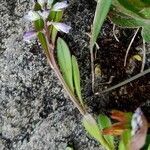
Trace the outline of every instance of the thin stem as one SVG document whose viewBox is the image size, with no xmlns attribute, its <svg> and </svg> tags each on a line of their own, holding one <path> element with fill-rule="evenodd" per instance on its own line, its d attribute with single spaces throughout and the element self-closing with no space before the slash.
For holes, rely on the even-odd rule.
<svg viewBox="0 0 150 150">
<path fill-rule="evenodd" d="M 94 68 L 94 60 L 93 47 L 90 48 L 91 60 L 91 67 L 92 81 L 92 90 L 94 94 L 94 87 L 95 81 Z"/>
<path fill-rule="evenodd" d="M 127 61 L 127 57 L 132 44 L 133 44 L 133 42 L 139 30 L 139 27 L 135 32 L 133 38 L 131 40 L 127 49 L 124 61 L 124 66 L 126 66 Z"/>
<path fill-rule="evenodd" d="M 150 73 L 150 69 L 148 69 L 132 77 L 131 78 L 124 81 L 114 86 L 112 86 L 112 87 L 105 90 L 99 93 L 101 94 L 105 93 L 120 87 L 126 84 L 139 78 L 149 73 Z"/>
<path fill-rule="evenodd" d="M 143 51 L 142 49 L 143 56 L 142 63 L 141 72 L 145 71 L 144 70 L 146 59 L 146 51 L 145 44 L 145 40 L 143 38 Z"/>
<path fill-rule="evenodd" d="M 115 38 L 118 43 L 119 41 L 119 40 L 116 35 L 115 30 L 116 25 L 114 23 L 113 28 L 113 32 L 114 38 Z"/>
</svg>

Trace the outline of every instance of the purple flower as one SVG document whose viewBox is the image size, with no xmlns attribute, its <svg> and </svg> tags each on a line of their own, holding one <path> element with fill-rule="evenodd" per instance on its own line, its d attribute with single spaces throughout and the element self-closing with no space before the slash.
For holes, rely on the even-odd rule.
<svg viewBox="0 0 150 150">
<path fill-rule="evenodd" d="M 25 19 L 31 21 L 35 21 L 40 19 L 40 15 L 35 11 L 29 11 L 27 15 L 24 16 Z"/>
<path fill-rule="evenodd" d="M 65 33 L 69 33 L 69 32 L 71 28 L 71 27 L 63 23 L 57 22 L 59 23 L 55 22 L 50 22 L 49 25 L 53 25 L 57 30 Z"/>
<path fill-rule="evenodd" d="M 68 5 L 67 1 L 63 1 L 65 2 L 57 2 L 57 3 L 53 5 L 52 10 L 55 11 L 60 11 L 65 8 L 69 6 Z"/>
<path fill-rule="evenodd" d="M 38 13 L 41 17 L 42 18 L 44 19 L 42 20 L 46 20 L 48 18 L 49 14 L 50 11 L 48 10 L 43 10 L 45 11 L 40 12 L 42 11 L 38 11 Z"/>
<path fill-rule="evenodd" d="M 43 8 L 44 4 L 45 6 L 46 0 L 37 0 L 37 1 Z"/>
<path fill-rule="evenodd" d="M 47 7 L 50 8 L 51 8 L 52 4 L 53 4 L 54 0 L 47 0 Z"/>
<path fill-rule="evenodd" d="M 25 32 L 23 36 L 24 41 L 28 42 L 32 39 L 35 39 L 37 35 L 35 30 L 30 30 L 32 31 Z"/>
</svg>

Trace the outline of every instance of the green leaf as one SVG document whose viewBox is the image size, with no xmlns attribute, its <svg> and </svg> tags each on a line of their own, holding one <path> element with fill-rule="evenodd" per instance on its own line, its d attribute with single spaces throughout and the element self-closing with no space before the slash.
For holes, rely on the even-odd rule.
<svg viewBox="0 0 150 150">
<path fill-rule="evenodd" d="M 109 15 L 112 22 L 117 25 L 125 28 L 136 28 L 141 27 L 144 23 L 141 19 L 137 19 L 130 16 L 122 13 L 122 12 L 117 11 L 117 8 L 116 10 L 114 6 L 111 10 Z"/>
<path fill-rule="evenodd" d="M 80 74 L 78 65 L 76 57 L 74 55 L 72 56 L 72 60 L 73 74 L 73 78 L 75 87 L 76 93 L 82 106 L 84 107 L 84 105 L 83 100 L 81 95 L 80 80 Z"/>
<path fill-rule="evenodd" d="M 142 14 L 144 18 L 149 19 L 150 19 L 150 7 L 146 7 L 144 8 L 140 11 L 141 16 Z"/>
<path fill-rule="evenodd" d="M 98 0 L 97 3 L 97 5 L 94 19 L 93 24 L 92 30 L 92 34 L 90 42 L 90 46 L 92 50 L 94 46 L 98 36 L 100 32 L 100 31 L 105 19 L 106 19 L 107 14 L 111 5 L 111 0 Z"/>
<path fill-rule="evenodd" d="M 112 150 L 110 146 L 106 140 L 104 138 L 101 133 L 101 132 L 98 127 L 97 123 L 93 117 L 93 116 L 89 114 L 85 114 L 87 115 L 84 115 L 83 120 L 83 122 L 82 120 L 84 126 L 86 130 L 90 135 L 91 136 L 97 140 L 99 142 L 108 150 Z"/>
<path fill-rule="evenodd" d="M 64 150 L 75 150 L 73 148 L 69 147 L 68 147 Z"/>
<path fill-rule="evenodd" d="M 145 25 L 149 25 L 150 24 L 150 20 L 146 19 L 146 17 L 142 16 L 144 15 L 140 13 L 140 9 L 138 12 L 138 13 L 134 11 L 132 11 L 129 9 L 127 9 L 125 5 L 129 5 L 130 4 L 126 4 L 126 1 L 122 2 L 118 2 L 123 0 L 113 0 L 112 2 L 113 10 L 118 12 L 119 13 L 126 15 L 130 18 L 130 17 L 139 22 L 142 22 L 142 25 L 141 26 Z M 110 17 L 111 19 L 111 16 Z"/>
<path fill-rule="evenodd" d="M 150 150 L 150 143 L 149 145 L 147 150 Z"/>
<path fill-rule="evenodd" d="M 150 41 L 150 26 L 144 26 L 142 30 L 142 33 L 141 33 L 144 40 L 149 43 Z"/>
<path fill-rule="evenodd" d="M 111 126 L 112 124 L 111 125 L 111 120 L 105 115 L 100 114 L 98 117 L 98 123 L 100 130 L 104 130 L 102 129 L 107 128 Z M 104 135 L 104 137 L 106 140 L 111 146 L 112 147 L 114 148 L 114 137 L 110 135 Z"/>
<path fill-rule="evenodd" d="M 83 119 L 83 124 L 87 132 L 98 141 L 101 141 L 101 138 L 103 138 L 100 132 L 97 124 L 95 120 L 92 116 L 93 115 L 88 114 L 84 116 Z"/>
<path fill-rule="evenodd" d="M 44 50 L 45 54 L 48 54 L 48 47 L 47 42 L 45 36 L 42 32 L 38 32 L 37 36 L 40 42 L 42 47 Z"/>
<path fill-rule="evenodd" d="M 36 31 L 40 31 L 43 30 L 44 26 L 44 21 L 41 19 L 34 21 L 34 26 L 36 30 Z"/>
<path fill-rule="evenodd" d="M 59 38 L 58 37 L 57 44 L 57 56 L 59 65 L 62 72 L 62 74 L 68 86 L 72 92 L 74 91 L 73 82 L 72 67 L 71 55 L 68 47 L 66 43 L 63 39 Z"/>
<path fill-rule="evenodd" d="M 119 150 L 127 150 L 128 148 L 129 141 L 131 140 L 131 131 L 132 130 L 128 129 L 125 131 L 124 132 L 121 137 L 119 144 Z"/>
</svg>

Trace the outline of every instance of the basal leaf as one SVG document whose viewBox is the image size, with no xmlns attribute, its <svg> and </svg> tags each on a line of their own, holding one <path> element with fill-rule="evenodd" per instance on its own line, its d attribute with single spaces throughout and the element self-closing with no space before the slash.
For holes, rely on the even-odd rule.
<svg viewBox="0 0 150 150">
<path fill-rule="evenodd" d="M 84 105 L 83 100 L 81 95 L 80 80 L 80 74 L 78 65 L 76 57 L 74 55 L 72 56 L 72 60 L 73 74 L 73 78 L 75 87 L 76 93 L 79 99 L 82 106 L 84 107 Z"/>
<path fill-rule="evenodd" d="M 100 130 L 104 130 L 102 129 L 107 128 L 111 126 L 111 124 L 112 126 L 111 121 L 107 116 L 100 114 L 98 117 L 98 123 Z M 112 147 L 114 148 L 114 137 L 110 135 L 104 135 L 104 137 L 111 146 Z"/>
<path fill-rule="evenodd" d="M 66 43 L 63 39 L 59 38 L 58 37 L 57 44 L 57 56 L 59 65 L 62 72 L 62 74 L 68 86 L 72 92 L 74 91 L 73 82 L 72 67 L 71 55 L 68 47 Z"/>
<path fill-rule="evenodd" d="M 92 116 L 93 115 L 88 114 L 84 116 L 83 119 L 83 124 L 87 132 L 98 141 L 101 141 L 101 138 L 103 138 L 101 134 L 100 133 L 98 126 L 95 120 Z"/>
<path fill-rule="evenodd" d="M 99 142 L 108 150 L 113 150 L 109 144 L 102 135 L 101 132 L 98 127 L 97 123 L 93 117 L 91 116 L 93 115 L 87 114 L 85 116 L 84 114 L 83 120 L 83 122 L 82 120 L 84 126 L 86 130 L 90 135 L 91 136 L 97 140 Z"/>
<path fill-rule="evenodd" d="M 122 138 L 119 142 L 118 150 L 126 150 L 126 148 L 124 144 Z"/>
<path fill-rule="evenodd" d="M 96 41 L 99 34 L 104 21 L 106 18 L 108 12 L 111 5 L 111 0 L 98 0 L 97 3 L 97 5 L 94 19 L 93 24 L 92 30 L 92 34 L 90 42 L 90 46 L 92 50 L 93 49 L 93 45 L 94 47 Z"/>
<path fill-rule="evenodd" d="M 42 47 L 44 50 L 45 54 L 48 54 L 48 47 L 47 42 L 45 36 L 42 32 L 38 32 L 37 36 L 40 42 Z"/>
<path fill-rule="evenodd" d="M 125 131 L 124 132 L 121 137 L 119 144 L 119 150 L 127 150 L 128 149 L 128 145 L 131 139 L 131 131 L 132 130 L 128 129 Z"/>
<path fill-rule="evenodd" d="M 147 42 L 150 42 L 150 26 L 144 26 L 142 30 L 142 35 L 143 39 Z"/>
</svg>

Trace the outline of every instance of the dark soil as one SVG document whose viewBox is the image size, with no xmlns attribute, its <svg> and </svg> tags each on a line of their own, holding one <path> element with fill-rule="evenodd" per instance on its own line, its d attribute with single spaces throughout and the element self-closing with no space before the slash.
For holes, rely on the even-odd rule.
<svg viewBox="0 0 150 150">
<path fill-rule="evenodd" d="M 135 61 L 131 62 L 129 61 L 132 56 L 138 54 L 138 52 L 135 48 L 141 45 L 141 37 L 140 33 L 137 35 L 132 46 L 128 55 L 128 58 L 126 67 L 124 67 L 124 59 L 126 51 L 127 48 L 130 42 L 132 37 L 134 34 L 134 30 L 132 29 L 124 29 L 118 28 L 116 29 L 120 31 L 117 35 L 120 41 L 121 42 L 117 42 L 113 36 L 112 30 L 113 26 L 110 22 L 111 21 L 107 21 L 103 30 L 101 38 L 99 38 L 98 43 L 100 47 L 100 48 L 97 52 L 97 59 L 94 61 L 99 64 L 100 64 L 103 76 L 101 82 L 107 82 L 111 76 L 115 76 L 114 77 L 109 85 L 104 86 L 100 86 L 101 90 L 105 88 L 107 88 L 117 84 L 139 73 L 140 73 L 141 66 L 141 62 Z M 119 109 L 117 110 L 127 111 L 131 111 L 133 112 L 137 107 L 142 106 L 143 106 L 147 117 L 149 117 L 150 115 L 150 111 L 149 113 L 150 107 L 149 103 L 150 101 L 150 75 L 148 74 L 128 84 L 109 92 L 104 95 L 109 94 L 109 102 L 106 107 L 106 110 Z M 146 61 L 145 68 L 146 69 L 150 68 L 150 65 L 148 61 Z M 146 55 L 149 59 L 150 55 Z"/>
</svg>

